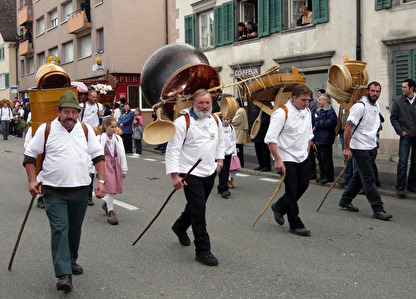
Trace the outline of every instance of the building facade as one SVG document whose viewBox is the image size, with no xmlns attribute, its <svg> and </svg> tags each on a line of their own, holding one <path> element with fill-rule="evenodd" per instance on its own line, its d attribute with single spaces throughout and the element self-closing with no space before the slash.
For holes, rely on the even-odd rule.
<svg viewBox="0 0 416 299">
<path fill-rule="evenodd" d="M 148 57 L 156 50 L 169 42 L 167 30 L 170 29 L 167 10 L 171 10 L 171 0 L 124 0 L 120 1 L 108 0 L 17 0 L 17 31 L 20 36 L 18 56 L 18 88 L 20 98 L 25 98 L 29 95 L 28 90 L 36 85 L 36 72 L 40 66 L 46 63 L 47 57 L 57 57 L 58 63 L 67 73 L 72 81 L 87 81 L 106 76 L 106 72 L 118 79 L 120 88 L 115 95 L 115 101 L 124 96 L 133 108 L 138 107 L 145 110 L 151 108 L 141 97 L 140 80 L 140 73 Z M 101 66 L 97 66 L 97 60 L 101 60 Z"/>
<path fill-rule="evenodd" d="M 380 133 L 380 153 L 397 155 L 398 139 L 389 121 L 390 111 L 394 98 L 401 94 L 401 82 L 407 78 L 415 79 L 416 59 L 416 32 L 410 28 L 416 13 L 416 0 L 357 0 L 353 1 L 333 0 L 236 0 L 232 1 L 210 0 L 193 1 L 189 0 L 176 0 L 176 7 L 179 12 L 176 25 L 179 31 L 179 36 L 176 41 L 192 44 L 201 49 L 208 58 L 212 66 L 218 70 L 224 84 L 229 84 L 250 76 L 263 72 L 273 66 L 279 65 L 281 70 L 295 66 L 306 75 L 306 84 L 313 90 L 315 99 L 317 89 L 325 89 L 330 67 L 334 64 L 343 64 L 343 55 L 349 56 L 350 60 L 359 60 L 367 62 L 367 69 L 370 81 L 379 81 L 383 87 L 379 102 L 381 113 L 386 120 Z M 250 20 L 258 25 L 258 37 L 239 41 L 237 23 Z M 314 16 L 312 24 L 300 26 L 302 16 L 299 10 L 301 6 L 307 6 Z M 241 89 L 234 87 L 226 92 L 240 96 Z M 339 106 L 336 101 L 332 101 L 335 111 Z"/>
</svg>

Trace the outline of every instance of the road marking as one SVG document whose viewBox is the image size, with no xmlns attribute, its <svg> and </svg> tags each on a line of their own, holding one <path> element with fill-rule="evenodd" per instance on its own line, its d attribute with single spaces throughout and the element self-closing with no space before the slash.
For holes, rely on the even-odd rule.
<svg viewBox="0 0 416 299">
<path fill-rule="evenodd" d="M 246 174 L 237 173 L 236 176 L 243 177 L 247 177 L 250 175 Z"/>
<path fill-rule="evenodd" d="M 148 158 L 143 159 L 147 161 L 153 161 L 151 162 L 158 161 L 156 159 Z"/>
<path fill-rule="evenodd" d="M 277 179 L 267 178 L 260 178 L 259 180 L 271 182 L 279 182 L 281 181 Z"/>
<path fill-rule="evenodd" d="M 113 205 L 114 204 L 129 210 L 138 210 L 139 208 L 129 204 L 114 199 L 113 201 Z"/>
</svg>

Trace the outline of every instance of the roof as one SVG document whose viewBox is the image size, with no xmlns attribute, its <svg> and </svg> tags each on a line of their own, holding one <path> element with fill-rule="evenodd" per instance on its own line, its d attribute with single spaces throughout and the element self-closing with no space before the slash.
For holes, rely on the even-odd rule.
<svg viewBox="0 0 416 299">
<path fill-rule="evenodd" d="M 4 40 L 5 41 L 12 42 L 16 42 L 16 6 L 15 1 L 5 0 L 0 0 L 0 32 Z"/>
</svg>

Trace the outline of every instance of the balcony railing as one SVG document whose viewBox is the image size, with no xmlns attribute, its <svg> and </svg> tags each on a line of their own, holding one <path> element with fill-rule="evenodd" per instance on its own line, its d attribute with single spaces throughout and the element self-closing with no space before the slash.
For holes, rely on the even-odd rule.
<svg viewBox="0 0 416 299">
<path fill-rule="evenodd" d="M 18 11 L 18 24 L 19 26 L 23 26 L 26 23 L 33 22 L 33 8 L 32 4 L 24 4 Z"/>
<path fill-rule="evenodd" d="M 85 11 L 83 10 L 77 10 L 68 16 L 68 33 L 73 34 L 75 34 L 84 30 L 92 28 L 92 24 L 87 20 Z"/>
<path fill-rule="evenodd" d="M 24 40 L 19 43 L 19 55 L 22 56 L 26 56 L 30 54 L 34 53 L 34 51 L 32 43 L 31 44 L 29 40 Z"/>
</svg>

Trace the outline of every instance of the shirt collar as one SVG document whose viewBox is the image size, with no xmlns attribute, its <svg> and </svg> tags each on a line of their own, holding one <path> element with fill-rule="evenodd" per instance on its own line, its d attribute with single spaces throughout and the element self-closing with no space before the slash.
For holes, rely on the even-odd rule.
<svg viewBox="0 0 416 299">
<path fill-rule="evenodd" d="M 199 118 L 194 111 L 193 108 L 191 108 L 189 114 L 193 119 L 194 117 L 194 120 L 198 120 Z M 208 116 L 211 117 L 211 115 Z"/>
</svg>

